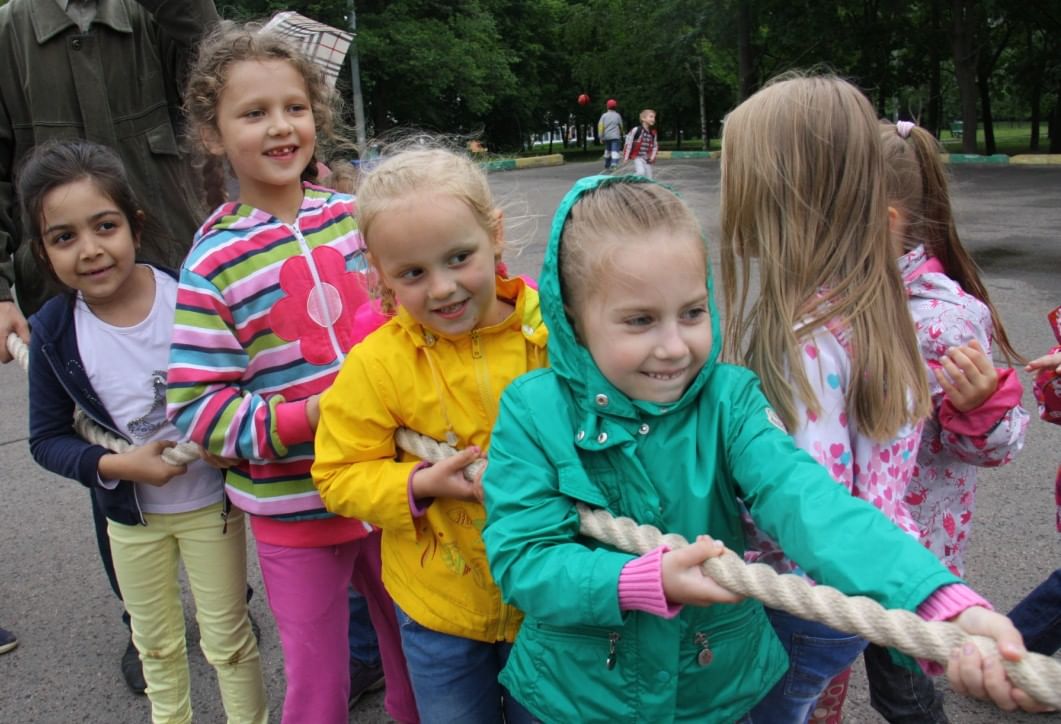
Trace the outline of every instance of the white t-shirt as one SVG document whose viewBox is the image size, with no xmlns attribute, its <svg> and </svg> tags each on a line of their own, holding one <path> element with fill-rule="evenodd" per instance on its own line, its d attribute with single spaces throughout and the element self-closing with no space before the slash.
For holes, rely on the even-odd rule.
<svg viewBox="0 0 1061 724">
<path fill-rule="evenodd" d="M 79 293 L 75 306 L 75 325 L 79 352 L 89 381 L 118 429 L 136 445 L 158 440 L 181 441 L 180 433 L 165 415 L 166 380 L 178 282 L 167 274 L 152 268 L 155 281 L 155 301 L 147 317 L 138 324 L 128 327 L 116 327 L 96 318 Z M 162 487 L 139 483 L 135 487 L 141 510 L 150 513 L 179 513 L 200 509 L 223 500 L 223 477 L 217 469 L 198 459 L 189 465 L 186 474 L 175 477 Z"/>
</svg>

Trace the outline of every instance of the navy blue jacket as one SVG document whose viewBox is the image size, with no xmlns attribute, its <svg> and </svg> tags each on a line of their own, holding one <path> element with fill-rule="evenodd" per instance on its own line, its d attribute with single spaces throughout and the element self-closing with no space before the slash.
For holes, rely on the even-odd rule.
<svg viewBox="0 0 1061 724">
<path fill-rule="evenodd" d="M 119 431 L 91 385 L 79 354 L 74 317 L 75 297 L 68 293 L 52 298 L 29 320 L 32 331 L 29 356 L 30 446 L 33 459 L 47 470 L 78 481 L 90 489 L 108 519 L 128 525 L 145 524 L 133 483 L 124 479 L 111 491 L 99 485 L 98 465 L 100 458 L 111 451 L 99 445 L 88 443 L 76 433 L 73 423 L 75 406 L 81 409 L 95 422 L 112 433 L 131 442 L 128 437 Z M 173 270 L 161 269 L 175 278 Z"/>
</svg>

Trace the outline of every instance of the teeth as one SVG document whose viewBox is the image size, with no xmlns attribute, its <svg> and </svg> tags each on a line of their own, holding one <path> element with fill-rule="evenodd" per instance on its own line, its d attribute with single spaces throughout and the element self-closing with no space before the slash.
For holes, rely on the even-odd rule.
<svg viewBox="0 0 1061 724">
<path fill-rule="evenodd" d="M 661 380 L 665 381 L 674 379 L 680 376 L 682 372 L 677 372 L 668 374 L 648 372 L 644 373 L 648 376 L 653 379 Z"/>
</svg>

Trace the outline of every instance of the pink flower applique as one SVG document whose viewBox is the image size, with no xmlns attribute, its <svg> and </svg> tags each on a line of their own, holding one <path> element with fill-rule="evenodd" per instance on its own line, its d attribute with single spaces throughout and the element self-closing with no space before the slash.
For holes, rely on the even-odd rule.
<svg viewBox="0 0 1061 724">
<path fill-rule="evenodd" d="M 355 312 L 369 298 L 360 273 L 347 271 L 345 256 L 333 247 L 321 246 L 311 250 L 312 261 L 320 282 L 318 287 L 308 261 L 304 255 L 292 256 L 283 263 L 278 280 L 285 296 L 276 303 L 269 315 L 271 325 L 277 336 L 289 341 L 298 341 L 303 358 L 312 364 L 325 365 L 334 362 L 339 353 L 332 342 L 329 329 L 333 330 L 341 352 L 346 353 L 356 341 L 353 334 Z"/>
</svg>

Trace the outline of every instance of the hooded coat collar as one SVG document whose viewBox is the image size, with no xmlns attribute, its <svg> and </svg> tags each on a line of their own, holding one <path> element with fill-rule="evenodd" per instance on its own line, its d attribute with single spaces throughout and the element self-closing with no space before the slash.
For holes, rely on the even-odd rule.
<svg viewBox="0 0 1061 724">
<path fill-rule="evenodd" d="M 690 406 L 715 368 L 722 340 L 718 314 L 713 295 L 713 283 L 709 264 L 705 283 L 708 293 L 709 312 L 711 316 L 712 347 L 704 366 L 678 401 L 664 405 L 631 399 L 612 385 L 602 374 L 586 348 L 578 342 L 565 310 L 559 275 L 560 236 L 573 206 L 583 195 L 613 183 L 656 183 L 640 176 L 611 176 L 600 175 L 580 179 L 564 197 L 554 217 L 539 283 L 543 317 L 549 332 L 548 349 L 551 367 L 569 386 L 580 409 L 600 415 L 637 419 L 662 415 Z"/>
</svg>

